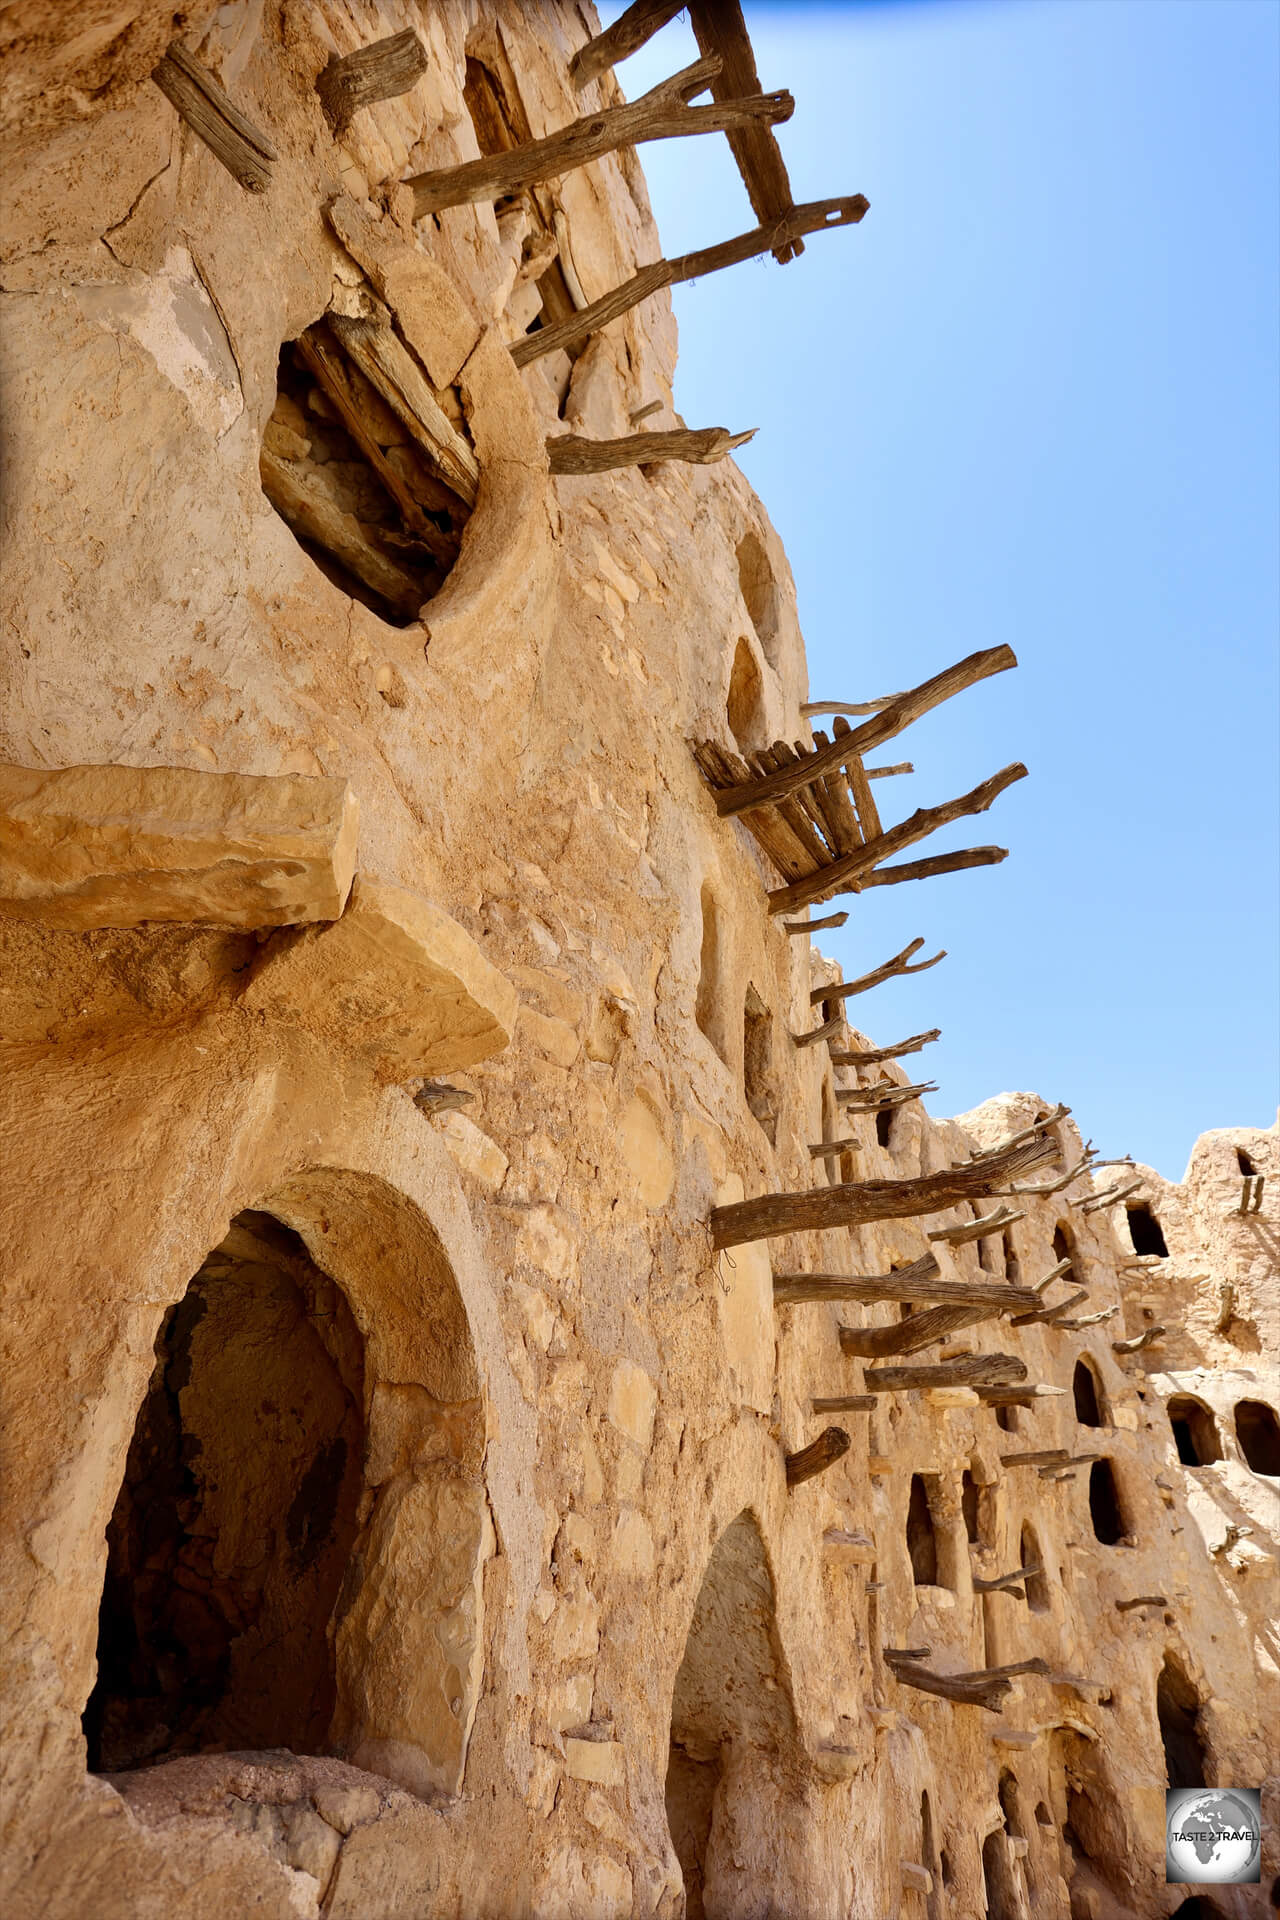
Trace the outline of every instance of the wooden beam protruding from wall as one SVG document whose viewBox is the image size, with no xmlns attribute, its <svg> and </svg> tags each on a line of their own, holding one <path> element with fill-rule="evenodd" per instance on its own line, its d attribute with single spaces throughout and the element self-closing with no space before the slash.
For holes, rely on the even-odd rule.
<svg viewBox="0 0 1280 1920">
<path fill-rule="evenodd" d="M 957 1386 L 977 1388 L 1014 1385 L 1026 1379 L 1028 1368 L 1017 1356 L 980 1354 L 961 1357 L 934 1365 L 870 1368 L 864 1370 L 864 1388 L 873 1392 L 898 1392 Z"/>
<path fill-rule="evenodd" d="M 1043 1573 L 1043 1566 L 1039 1563 L 1032 1563 L 991 1579 L 981 1579 L 976 1576 L 971 1580 L 974 1592 L 978 1594 L 1006 1590 L 1017 1587 L 1027 1580 Z"/>
<path fill-rule="evenodd" d="M 794 109 L 793 97 L 785 91 L 698 107 L 688 104 L 696 95 L 706 90 L 720 69 L 718 59 L 702 58 L 632 102 L 589 114 L 543 138 L 455 166 L 414 175 L 405 184 L 413 191 L 415 220 L 459 205 L 490 202 L 559 176 L 616 151 L 650 141 L 721 132 L 758 121 L 771 125 L 789 119 Z"/>
<path fill-rule="evenodd" d="M 659 30 L 684 9 L 688 0 L 634 0 L 612 25 L 588 41 L 575 52 L 569 64 L 569 78 L 576 91 L 580 91 L 593 80 L 643 47 Z"/>
<path fill-rule="evenodd" d="M 906 1104 L 938 1090 L 938 1083 L 931 1082 L 902 1085 L 885 1082 L 868 1088 L 837 1088 L 833 1091 L 836 1102 L 842 1113 L 877 1112 Z"/>
<path fill-rule="evenodd" d="M 643 267 L 627 281 L 566 319 L 513 342 L 510 348 L 515 364 L 521 367 L 546 354 L 569 346 L 616 320 L 644 300 L 665 289 L 756 257 L 804 234 L 859 222 L 869 209 L 869 202 L 861 194 L 798 206 L 775 221 L 717 245 Z"/>
<path fill-rule="evenodd" d="M 848 1452 L 851 1444 L 850 1435 L 841 1428 L 830 1426 L 806 1447 L 785 1457 L 786 1478 L 789 1491 L 826 1470 Z"/>
<path fill-rule="evenodd" d="M 908 964 L 911 958 L 925 943 L 923 937 L 917 937 L 897 955 L 877 968 L 848 982 L 835 982 L 830 985 L 812 989 L 810 993 L 810 1005 L 817 1006 L 829 1001 L 841 1001 L 869 990 L 893 977 L 913 975 L 930 969 L 946 957 L 946 950 L 942 950 L 930 959 L 915 965 Z"/>
<path fill-rule="evenodd" d="M 850 1302 L 873 1306 L 884 1302 L 982 1307 L 1005 1313 L 1034 1297 L 1026 1290 L 1000 1282 L 958 1282 L 942 1278 L 935 1257 L 930 1253 L 906 1268 L 883 1275 L 861 1277 L 821 1274 L 779 1274 L 773 1281 L 775 1306 L 812 1302 L 835 1304 Z"/>
<path fill-rule="evenodd" d="M 1012 763 L 965 794 L 931 808 L 918 809 L 907 820 L 866 842 L 862 847 L 814 873 L 768 894 L 769 913 L 789 912 L 803 906 L 818 903 L 864 880 L 882 861 L 933 833 L 940 827 L 958 819 L 986 811 L 1006 788 L 1027 775 L 1028 770 L 1023 763 Z"/>
<path fill-rule="evenodd" d="M 852 1050 L 832 1050 L 830 1058 L 834 1066 L 866 1067 L 918 1052 L 941 1037 L 941 1029 L 932 1029 L 912 1036 L 902 1042 L 880 1048 L 860 1051 Z"/>
<path fill-rule="evenodd" d="M 952 1246 L 967 1244 L 987 1237 L 1025 1218 L 1025 1212 L 1007 1209 L 1002 1206 L 991 1214 L 968 1223 L 930 1231 L 926 1236 L 931 1243 L 942 1242 Z"/>
<path fill-rule="evenodd" d="M 878 1359 L 917 1352 L 957 1332 L 996 1317 L 999 1310 L 993 1306 L 955 1303 L 935 1306 L 884 1327 L 864 1329 L 841 1327 L 838 1336 L 842 1354 L 847 1358 Z"/>
<path fill-rule="evenodd" d="M 861 726 L 835 738 L 830 743 L 766 780 L 721 789 L 715 796 L 718 813 L 727 818 L 754 806 L 769 804 L 790 796 L 823 772 L 843 764 L 850 756 L 862 757 L 959 692 L 991 676 L 1016 667 L 1017 659 L 1010 647 L 1003 645 L 973 653 L 897 698 Z"/>
<path fill-rule="evenodd" d="M 697 430 L 681 429 L 659 432 L 637 433 L 613 439 L 593 439 L 570 434 L 550 437 L 545 441 L 551 474 L 587 475 L 604 471 L 671 461 L 708 465 L 717 463 L 754 437 L 757 428 L 735 433 L 721 426 Z"/>
<path fill-rule="evenodd" d="M 815 920 L 783 922 L 783 931 L 790 935 L 804 934 L 841 927 L 847 922 L 849 916 L 847 911 L 840 911 Z"/>
<path fill-rule="evenodd" d="M 824 1413 L 873 1412 L 878 1407 L 878 1396 L 867 1394 L 837 1396 L 815 1397 L 811 1400 L 811 1409 L 815 1414 Z"/>
<path fill-rule="evenodd" d="M 430 64 L 420 37 L 410 28 L 341 56 L 333 55 L 314 83 L 323 109 L 336 138 L 342 136 L 357 111 L 387 99 L 399 97 L 413 89 Z"/>
<path fill-rule="evenodd" d="M 1112 1342 L 1112 1351 L 1121 1356 L 1136 1354 L 1165 1336 L 1168 1330 L 1160 1324 L 1146 1329 L 1140 1334 L 1130 1339 Z"/>
<path fill-rule="evenodd" d="M 215 79 L 178 41 L 172 42 L 150 77 L 181 117 L 227 171 L 248 191 L 262 193 L 271 184 L 273 164 L 278 158 L 277 148 L 235 105 Z"/>
<path fill-rule="evenodd" d="M 876 1220 L 915 1217 L 939 1212 L 962 1201 L 976 1201 L 988 1197 L 992 1186 L 1014 1174 L 1046 1164 L 1058 1154 L 1055 1141 L 1034 1134 L 1031 1139 L 1019 1140 L 943 1172 L 912 1179 L 848 1183 L 796 1193 L 770 1194 L 714 1208 L 709 1216 L 715 1250 L 752 1241 L 797 1232 L 868 1224 Z"/>
<path fill-rule="evenodd" d="M 697 44 L 703 53 L 717 55 L 721 72 L 712 85 L 713 98 L 755 93 L 761 84 L 754 53 L 739 0 L 690 0 L 689 15 Z M 784 212 L 793 202 L 787 169 L 776 139 L 766 128 L 752 126 L 729 132 L 728 141 L 756 217 L 763 222 Z M 804 250 L 798 237 L 773 250 L 781 264 Z"/>
<path fill-rule="evenodd" d="M 1144 1184 L 1143 1178 L 1138 1178 L 1126 1184 L 1107 1190 L 1102 1193 L 1086 1198 L 1078 1204 L 1080 1212 L 1087 1215 L 1097 1211 L 1108 1209 L 1140 1189 Z"/>
</svg>

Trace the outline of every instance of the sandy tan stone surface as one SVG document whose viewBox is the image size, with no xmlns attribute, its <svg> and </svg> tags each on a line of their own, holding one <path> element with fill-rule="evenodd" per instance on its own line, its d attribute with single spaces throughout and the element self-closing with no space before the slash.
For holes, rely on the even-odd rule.
<svg viewBox="0 0 1280 1920">
<path fill-rule="evenodd" d="M 938 1242 L 1000 1201 L 712 1248 L 711 1210 L 765 1194 L 936 1175 L 1034 1124 L 1072 1090 L 1004 1094 L 951 1121 L 912 1100 L 880 1119 L 839 1093 L 927 1076 L 830 1058 L 881 1044 L 874 993 L 847 1001 L 844 1031 L 802 1048 L 837 969 L 765 907 L 780 878 L 741 823 L 719 817 L 689 742 L 743 751 L 806 738 L 804 650 L 784 551 L 733 463 L 549 477 L 546 438 L 674 429 L 675 325 L 664 293 L 580 345 L 516 366 L 508 349 L 661 256 L 639 160 L 624 150 L 496 206 L 464 205 L 414 223 L 403 180 L 617 104 L 611 75 L 575 94 L 567 65 L 596 23 L 565 0 L 47 7 L 18 3 L 3 24 L 6 191 L 0 324 L 8 434 L 0 846 L 4 1128 L 3 1907 L 16 1920 L 226 1920 L 226 1915 L 855 1920 L 1139 1920 L 1172 1914 L 1188 1890 L 1164 1884 L 1165 1779 L 1268 1787 L 1262 1886 L 1211 1890 L 1214 1914 L 1262 1914 L 1276 1858 L 1280 1131 L 1206 1133 L 1179 1185 L 1142 1168 L 1083 1169 L 1072 1116 L 1000 1232 Z M 1046 1289 L 1069 1322 L 979 1318 L 900 1357 L 915 1365 L 1012 1355 L 1028 1392 L 1012 1407 L 959 1380 L 884 1392 L 839 1330 L 900 1340 L 904 1301 L 773 1304 L 776 1274 L 889 1275 L 933 1253 L 945 1284 Z M 242 190 L 146 77 L 176 35 L 276 149 L 267 192 Z M 412 91 L 359 110 L 338 144 L 314 88 L 330 58 L 411 26 L 428 57 Z M 302 338 L 383 357 L 436 410 L 417 432 L 388 384 L 325 385 Z M 998 1712 L 922 1690 L 892 1649 L 944 1682 L 1006 1666 Z M 836 1423 L 852 1444 L 827 1470 L 788 1490 L 787 1461 Z M 441 491 L 433 447 L 471 471 L 474 499 Z M 309 503 L 301 537 L 264 492 Z"/>
</svg>

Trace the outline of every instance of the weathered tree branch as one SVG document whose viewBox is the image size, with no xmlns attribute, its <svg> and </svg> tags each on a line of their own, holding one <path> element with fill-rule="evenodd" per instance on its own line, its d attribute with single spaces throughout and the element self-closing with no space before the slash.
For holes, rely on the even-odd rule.
<svg viewBox="0 0 1280 1920">
<path fill-rule="evenodd" d="M 864 1224 L 881 1219 L 914 1217 L 938 1212 L 957 1203 L 987 1198 L 993 1185 L 1015 1173 L 1048 1163 L 1059 1151 L 1051 1139 L 1033 1138 L 941 1173 L 913 1179 L 848 1183 L 805 1192 L 766 1195 L 713 1209 L 710 1219 L 715 1249 L 789 1233 Z"/>
<path fill-rule="evenodd" d="M 857 884 L 857 892 L 867 888 L 937 878 L 947 874 L 1000 864 L 1008 857 L 1008 849 L 992 846 L 984 846 L 878 868 L 864 875 Z"/>
<path fill-rule="evenodd" d="M 850 1436 L 844 1429 L 831 1426 L 804 1448 L 785 1457 L 787 1488 L 792 1490 L 805 1481 L 823 1472 L 848 1452 L 851 1444 Z"/>
<path fill-rule="evenodd" d="M 315 82 L 323 110 L 337 138 L 343 134 L 357 110 L 406 93 L 414 87 L 429 65 L 428 56 L 420 38 L 411 28 L 382 39 L 342 57 L 333 55 Z"/>
<path fill-rule="evenodd" d="M 1141 1177 L 1127 1184 L 1110 1189 L 1079 1202 L 1079 1209 L 1084 1215 L 1109 1208 L 1141 1188 L 1144 1183 Z"/>
<path fill-rule="evenodd" d="M 1061 1314 L 1088 1297 L 1088 1289 L 1080 1289 L 1053 1307 L 1041 1307 L 1035 1310 L 1015 1316 L 1010 1322 L 1011 1326 L 1018 1327 L 1041 1323 L 1052 1323 Z"/>
<path fill-rule="evenodd" d="M 996 1317 L 999 1310 L 995 1305 L 948 1304 L 910 1314 L 906 1319 L 884 1327 L 866 1329 L 840 1328 L 838 1337 L 842 1354 L 847 1358 L 876 1359 L 917 1352 L 959 1331 Z"/>
<path fill-rule="evenodd" d="M 580 91 L 592 80 L 643 47 L 661 28 L 683 10 L 687 0 L 634 0 L 610 27 L 597 35 L 576 51 L 569 64 L 569 78 L 576 90 Z"/>
<path fill-rule="evenodd" d="M 864 773 L 867 780 L 881 779 L 914 773 L 915 769 L 913 762 L 903 762 L 894 764 L 874 767 L 864 768 Z"/>
<path fill-rule="evenodd" d="M 1120 1313 L 1120 1306 L 1115 1303 L 1097 1312 L 1076 1318 L 1058 1319 L 1055 1323 L 1059 1330 L 1074 1331 L 1081 1331 L 1091 1326 L 1101 1324 Z"/>
<path fill-rule="evenodd" d="M 994 1213 L 965 1224 L 929 1231 L 927 1237 L 932 1243 L 943 1242 L 953 1246 L 970 1243 L 989 1236 L 1025 1218 L 1024 1212 L 999 1207 Z"/>
<path fill-rule="evenodd" d="M 1159 1324 L 1144 1330 L 1141 1334 L 1130 1339 L 1111 1342 L 1113 1352 L 1119 1355 L 1131 1355 L 1140 1352 L 1148 1346 L 1165 1337 L 1167 1329 Z"/>
<path fill-rule="evenodd" d="M 1036 1467 L 1065 1464 L 1069 1457 L 1068 1448 L 1052 1448 L 1046 1449 L 1014 1452 L 1000 1455 L 1001 1464 L 1006 1467 L 1023 1465 Z"/>
<path fill-rule="evenodd" d="M 1006 788 L 1027 775 L 1027 768 L 1021 763 L 1013 763 L 962 796 L 932 808 L 919 809 L 905 821 L 815 874 L 768 893 L 769 909 L 774 914 L 816 902 L 853 885 L 884 860 L 924 838 L 942 826 L 960 818 L 986 811 Z"/>
<path fill-rule="evenodd" d="M 1114 1601 L 1116 1611 L 1124 1612 L 1142 1607 L 1155 1606 L 1163 1608 L 1169 1605 L 1167 1597 L 1162 1594 L 1155 1594 Z"/>
<path fill-rule="evenodd" d="M 994 1713 L 1002 1713 L 1002 1704 L 1012 1686 L 1011 1678 L 1001 1676 L 985 1681 L 968 1676 L 949 1676 L 938 1674 L 886 1649 L 885 1658 L 895 1679 L 901 1684 L 961 1704 L 972 1704 Z"/>
<path fill-rule="evenodd" d="M 1043 1295 L 1049 1286 L 1056 1280 L 1072 1269 L 1073 1263 L 1072 1259 L 1069 1255 L 1057 1263 L 1054 1268 L 1039 1281 L 1034 1284 L 1032 1291 L 1038 1296 Z"/>
<path fill-rule="evenodd" d="M 715 56 L 697 61 L 635 101 L 587 115 L 544 138 L 453 167 L 412 176 L 406 183 L 414 193 L 414 219 L 460 205 L 494 200 L 564 174 L 622 148 L 657 140 L 726 131 L 752 123 L 772 125 L 788 120 L 795 108 L 792 96 L 784 91 L 699 107 L 687 103 L 706 88 L 721 65 Z"/>
<path fill-rule="evenodd" d="M 848 703 L 828 701 L 814 701 L 802 703 L 799 710 L 802 717 L 810 717 L 825 714 L 835 714 L 843 716 L 860 717 L 882 711 L 904 697 L 902 693 L 860 703 Z"/>
<path fill-rule="evenodd" d="M 248 191 L 264 192 L 270 184 L 277 151 L 272 142 L 239 111 L 215 79 L 178 41 L 173 41 L 151 75 L 152 80 L 223 167 Z"/>
<path fill-rule="evenodd" d="M 860 1277 L 820 1274 L 779 1274 L 773 1280 L 774 1301 L 777 1306 L 809 1302 L 876 1304 L 888 1302 L 987 1308 L 1006 1313 L 1035 1298 L 1026 1290 L 996 1282 L 958 1282 L 941 1277 L 935 1256 L 930 1252 L 907 1268 L 882 1275 Z"/>
<path fill-rule="evenodd" d="M 838 1035 L 844 1028 L 846 1023 L 843 1013 L 837 1013 L 820 1026 L 801 1034 L 791 1036 L 796 1047 L 801 1048 L 821 1043 Z"/>
<path fill-rule="evenodd" d="M 835 1088 L 834 1095 L 837 1104 L 843 1112 L 873 1112 L 906 1104 L 938 1089 L 937 1083 L 920 1083 L 901 1086 L 886 1082 L 869 1088 Z"/>
<path fill-rule="evenodd" d="M 810 990 L 810 1004 L 816 1006 L 831 1001 L 841 1001 L 874 988 L 890 978 L 916 974 L 930 969 L 946 957 L 946 951 L 942 950 L 930 959 L 913 966 L 907 962 L 925 944 L 923 937 L 917 937 L 900 953 L 879 967 L 848 982 L 839 982 Z"/>
<path fill-rule="evenodd" d="M 1039 1562 L 1016 1569 L 993 1579 L 981 1579 L 975 1576 L 972 1580 L 972 1586 L 975 1593 L 980 1594 L 1004 1590 L 1019 1586 L 1027 1580 L 1041 1574 L 1044 1568 Z"/>
<path fill-rule="evenodd" d="M 328 324 L 346 353 L 407 427 L 446 483 L 468 505 L 474 506 L 478 493 L 479 467 L 474 451 L 443 411 L 428 380 L 389 323 L 329 313 Z"/>
<path fill-rule="evenodd" d="M 828 1397 L 815 1397 L 811 1402 L 812 1411 L 816 1414 L 824 1413 L 869 1412 L 874 1411 L 878 1405 L 878 1397 L 870 1394 L 857 1394 Z"/>
<path fill-rule="evenodd" d="M 864 1370 L 864 1388 L 873 1392 L 897 1392 L 952 1386 L 989 1387 L 1014 1385 L 1026 1378 L 1027 1365 L 1015 1355 L 967 1355 L 934 1365 L 872 1368 Z"/>
<path fill-rule="evenodd" d="M 834 1066 L 866 1067 L 920 1051 L 940 1038 L 941 1029 L 934 1029 L 913 1036 L 897 1044 L 864 1051 L 832 1050 L 830 1058 Z"/>
<path fill-rule="evenodd" d="M 1060 1387 L 1038 1384 L 1024 1387 L 975 1388 L 981 1401 L 991 1407 L 1032 1405 L 1035 1401 L 1051 1397 L 1066 1397 L 1068 1390 Z"/>
<path fill-rule="evenodd" d="M 638 433 L 615 439 L 594 440 L 570 434 L 548 437 L 546 445 L 551 473 L 584 475 L 627 467 L 674 461 L 707 465 L 717 463 L 754 436 L 756 428 L 734 434 L 722 426 L 698 430 L 679 429 L 662 432 Z"/>
<path fill-rule="evenodd" d="M 837 928 L 846 924 L 849 916 L 847 911 L 842 911 L 814 920 L 783 922 L 783 931 L 790 935 L 807 934 L 827 929 Z"/>
<path fill-rule="evenodd" d="M 798 206 L 784 215 L 734 239 L 706 249 L 644 267 L 629 280 L 565 320 L 514 342 L 510 350 L 518 367 L 599 330 L 660 290 L 779 249 L 805 234 L 861 221 L 870 206 L 863 195 Z"/>
<path fill-rule="evenodd" d="M 834 738 L 830 744 L 798 759 L 793 765 L 765 779 L 723 789 L 716 794 L 717 811 L 727 818 L 751 807 L 777 803 L 811 782 L 817 775 L 844 764 L 850 756 L 861 757 L 905 729 L 911 723 L 966 688 L 1018 664 L 1011 649 L 1004 645 L 972 654 L 917 687 L 901 695 L 858 728 Z"/>
<path fill-rule="evenodd" d="M 826 1160 L 838 1157 L 845 1152 L 861 1151 L 861 1143 L 853 1137 L 809 1144 L 810 1158 Z"/>
</svg>

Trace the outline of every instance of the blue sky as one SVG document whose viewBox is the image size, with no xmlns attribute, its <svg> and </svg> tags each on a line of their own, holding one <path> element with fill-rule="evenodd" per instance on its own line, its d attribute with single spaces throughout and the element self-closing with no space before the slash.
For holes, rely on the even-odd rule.
<svg viewBox="0 0 1280 1920">
<path fill-rule="evenodd" d="M 797 112 L 779 134 L 797 201 L 863 190 L 872 204 L 862 226 L 812 238 L 799 261 L 750 263 L 675 291 L 681 350 L 675 399 L 688 424 L 761 429 L 738 457 L 784 539 L 796 578 L 814 697 L 860 700 L 909 686 L 975 649 L 1008 641 L 1021 665 L 918 722 L 895 748 L 918 772 L 878 791 L 887 822 L 961 792 L 1016 758 L 1032 771 L 985 815 L 947 830 L 920 852 L 995 841 L 1012 849 L 1003 866 L 880 890 L 851 901 L 848 926 L 822 939 L 852 973 L 876 964 L 919 934 L 950 958 L 917 981 L 890 983 L 857 1009 L 882 1041 L 940 1024 L 928 1061 L 935 1113 L 958 1112 L 1005 1088 L 1063 1098 L 1104 1154 L 1132 1153 L 1178 1179 L 1197 1133 L 1214 1126 L 1272 1124 L 1277 1096 L 1277 634 L 1280 629 L 1280 192 L 1277 185 L 1280 8 L 1270 0 L 909 0 L 817 8 L 746 3 L 763 86 L 792 90 Z M 724 141 L 710 136 L 641 150 L 667 254 L 743 232 L 755 223 Z M 629 97 L 697 56 L 683 17 L 618 71 Z"/>
</svg>

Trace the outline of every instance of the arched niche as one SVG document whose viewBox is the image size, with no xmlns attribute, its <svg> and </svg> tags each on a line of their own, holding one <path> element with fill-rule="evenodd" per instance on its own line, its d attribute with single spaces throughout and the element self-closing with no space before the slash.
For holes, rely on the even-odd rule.
<svg viewBox="0 0 1280 1920">
<path fill-rule="evenodd" d="M 1236 1436 L 1247 1465 L 1254 1473 L 1270 1477 L 1280 1476 L 1280 1423 L 1274 1410 L 1267 1403 L 1247 1398 L 1237 1403 L 1234 1412 Z"/>
<path fill-rule="evenodd" d="M 734 1920 L 747 1892 L 735 1860 L 735 1833 L 762 1829 L 776 1812 L 780 1778 L 794 1766 L 797 1752 L 796 1719 L 777 1629 L 774 1585 L 756 1519 L 746 1510 L 731 1523 L 713 1548 L 696 1602 L 672 1696 L 666 1802 L 669 1829 L 684 1881 L 687 1920 Z"/>
<path fill-rule="evenodd" d="M 1215 1417 L 1210 1408 L 1194 1396 L 1179 1394 L 1171 1397 L 1166 1406 L 1176 1451 L 1181 1464 L 1194 1467 L 1207 1465 L 1222 1458 Z"/>
<path fill-rule="evenodd" d="M 481 1468 L 485 1437 L 479 1380 L 467 1318 L 444 1247 L 424 1214 L 406 1195 L 375 1176 L 325 1168 L 293 1177 L 237 1216 L 157 1330 L 155 1367 L 142 1402 L 109 1531 L 98 1680 L 85 1713 L 91 1763 L 118 1769 L 175 1753 L 270 1747 L 334 1754 L 424 1793 L 458 1792 L 481 1678 L 481 1573 L 491 1545 Z M 146 1583 L 152 1558 L 161 1577 Z"/>
<path fill-rule="evenodd" d="M 776 667 L 779 635 L 779 589 L 762 540 L 754 531 L 748 530 L 737 544 L 736 555 L 740 591 L 766 660 Z"/>
<path fill-rule="evenodd" d="M 1199 1787 L 1209 1784 L 1206 1767 L 1207 1753 L 1200 1722 L 1200 1697 L 1181 1663 L 1173 1653 L 1167 1652 L 1157 1681 L 1156 1696 L 1157 1719 L 1164 1753 L 1167 1783 L 1171 1787 Z"/>
<path fill-rule="evenodd" d="M 747 755 L 767 745 L 763 677 L 751 645 L 745 637 L 740 637 L 735 647 L 726 698 L 726 712 L 730 730 L 741 753 Z"/>
<path fill-rule="evenodd" d="M 1098 1428 L 1109 1424 L 1106 1397 L 1100 1381 L 1096 1366 L 1091 1357 L 1082 1355 L 1075 1363 L 1072 1381 L 1073 1403 L 1077 1422 L 1082 1425 Z"/>
</svg>

